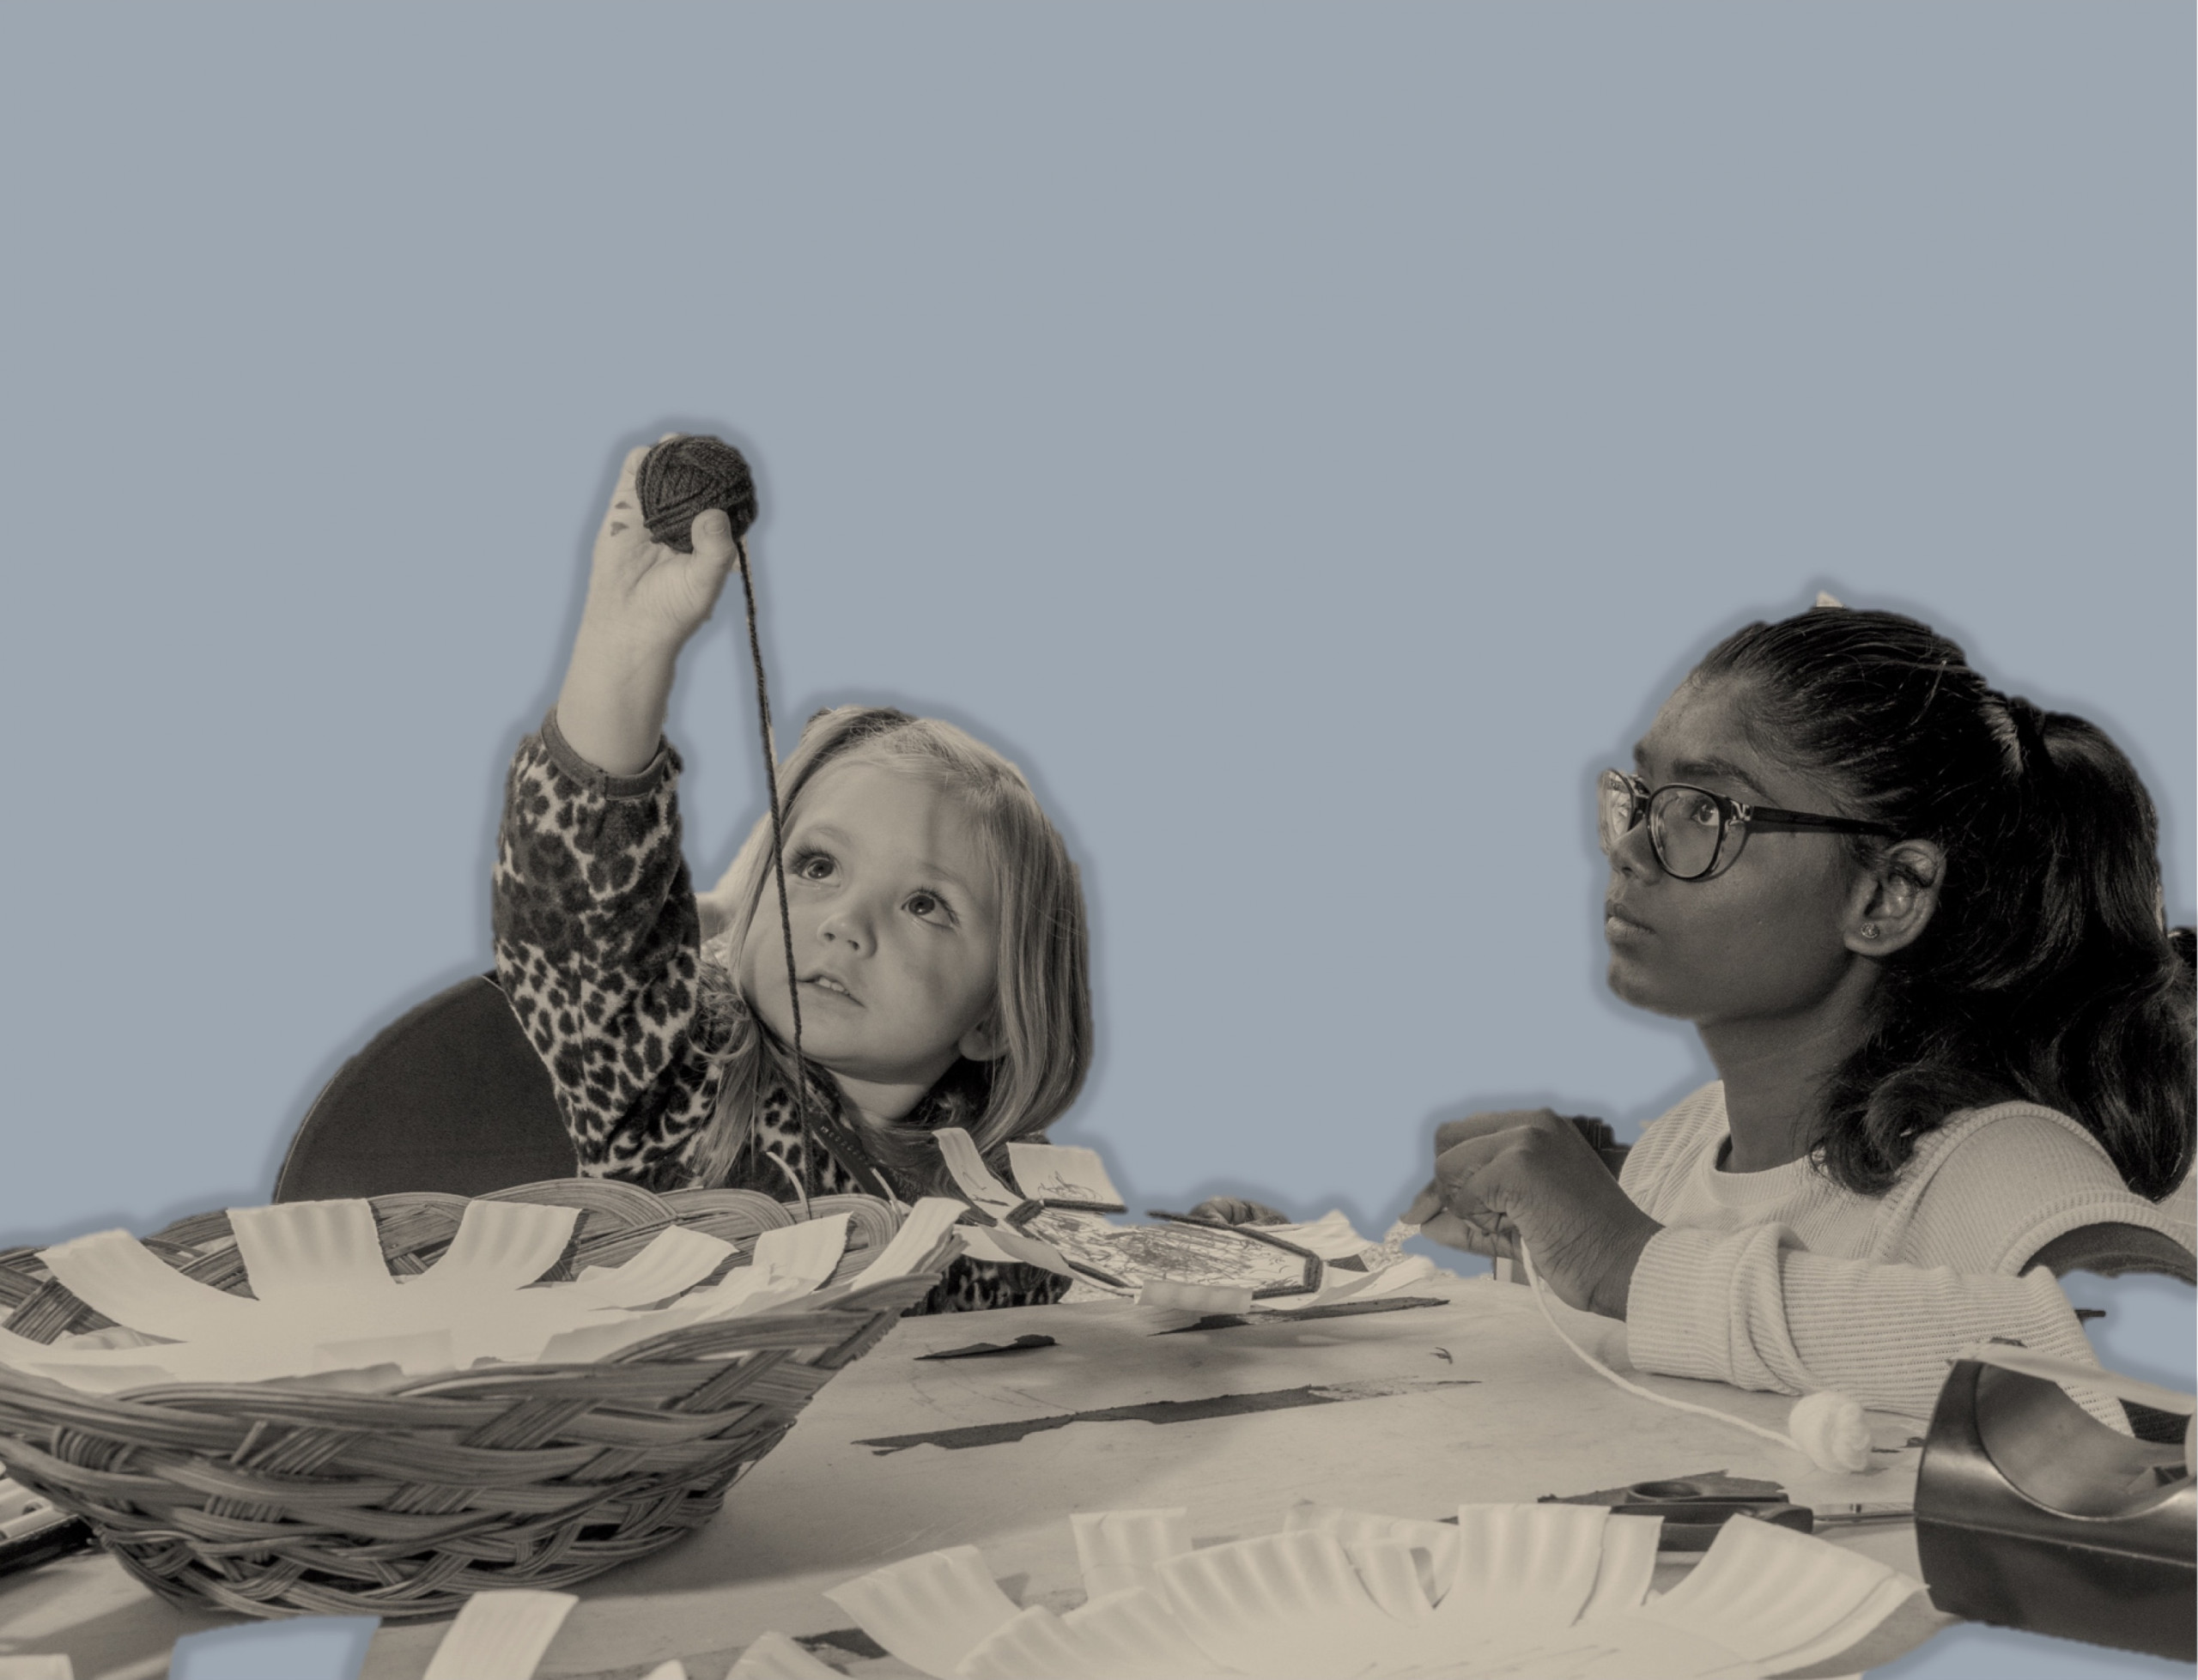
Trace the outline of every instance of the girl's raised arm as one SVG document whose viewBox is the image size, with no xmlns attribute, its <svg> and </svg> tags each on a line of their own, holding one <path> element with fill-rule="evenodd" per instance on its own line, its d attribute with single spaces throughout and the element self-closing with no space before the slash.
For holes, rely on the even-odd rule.
<svg viewBox="0 0 2198 1680">
<path fill-rule="evenodd" d="M 712 508 L 695 517 L 691 528 L 692 554 L 683 554 L 653 540 L 642 517 L 635 478 L 647 449 L 628 452 L 595 543 L 587 597 L 556 713 L 565 740 L 583 758 L 613 776 L 631 776 L 646 767 L 658 751 L 678 652 L 710 616 L 738 554 L 729 519 L 723 511 Z"/>
</svg>

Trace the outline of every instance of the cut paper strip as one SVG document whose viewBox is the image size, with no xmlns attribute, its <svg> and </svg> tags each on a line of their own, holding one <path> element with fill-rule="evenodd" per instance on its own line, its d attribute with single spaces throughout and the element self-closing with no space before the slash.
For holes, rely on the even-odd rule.
<svg viewBox="0 0 2198 1680">
<path fill-rule="evenodd" d="M 1442 1276 L 1442 1269 L 1424 1256 L 1407 1256 L 1399 1263 L 1372 1273 L 1365 1289 L 1353 1292 L 1369 1298 L 1391 1295 Z"/>
<path fill-rule="evenodd" d="M 1396 1518 L 1307 1503 L 1293 1507 L 1285 1517 L 1284 1532 L 1308 1531 L 1331 1533 L 1350 1551 L 1367 1544 L 1400 1544 L 1427 1556 L 1426 1589 L 1430 1602 L 1439 1602 L 1454 1580 L 1459 1560 L 1460 1533 L 1456 1525 L 1424 1519 Z"/>
<path fill-rule="evenodd" d="M 1057 1615 L 1041 1606 L 1027 1607 L 978 1644 L 954 1671 L 959 1680 L 1120 1680 L 1117 1672 L 1089 1652 Z"/>
<path fill-rule="evenodd" d="M 1565 1627 L 1576 1617 L 1592 1593 L 1600 1568 L 1605 1529 L 1611 1513 L 1603 1507 L 1553 1504 L 1472 1504 L 1460 1507 L 1458 1568 L 1441 1607 L 1446 1616 L 1462 1611 L 1507 1622 L 1532 1622 Z"/>
<path fill-rule="evenodd" d="M 1216 1664 L 1258 1675 L 1355 1673 L 1364 1665 L 1369 1647 L 1394 1635 L 1397 1623 L 1372 1600 L 1339 1544 L 1329 1534 L 1302 1530 L 1201 1549 L 1166 1562 L 1157 1573 L 1167 1601 L 1196 1645 Z"/>
<path fill-rule="evenodd" d="M 675 1226 L 659 1232 L 648 1245 L 616 1268 L 587 1266 L 569 1286 L 574 1292 L 609 1307 L 639 1308 L 680 1294 L 700 1283 L 738 1252 L 732 1244 L 695 1230 Z"/>
<path fill-rule="evenodd" d="M 75 1680 L 72 1659 L 67 1654 L 42 1654 L 39 1655 L 17 1655 L 0 1657 L 0 1680 Z"/>
<path fill-rule="evenodd" d="M 386 1264 L 370 1204 L 356 1199 L 296 1203 L 228 1210 L 230 1226 L 258 1300 L 270 1306 L 310 1298 L 319 1306 L 334 1291 L 375 1295 L 393 1292 L 397 1286 Z"/>
<path fill-rule="evenodd" d="M 805 1282 L 811 1289 L 830 1277 L 846 1248 L 849 1216 L 841 1212 L 764 1231 L 757 1239 L 750 1271 L 768 1272 L 782 1283 Z"/>
<path fill-rule="evenodd" d="M 538 1344 L 538 1357 L 550 1362 L 595 1362 L 674 1330 L 745 1313 L 759 1313 L 812 1294 L 831 1275 L 844 1251 L 849 1216 L 842 1212 L 762 1233 L 749 1266 L 735 1269 L 718 1283 L 695 1291 L 658 1311 L 610 1315 L 557 1331 Z"/>
<path fill-rule="evenodd" d="M 1583 1625 L 1636 1609 L 1644 1602 L 1652 1583 L 1661 1537 L 1662 1518 L 1612 1514 L 1603 1526 L 1600 1557 L 1590 1596 L 1577 1617 Z"/>
<path fill-rule="evenodd" d="M 1137 1296 L 1138 1304 L 1200 1314 L 1218 1313 L 1241 1314 L 1251 1310 L 1256 1295 L 1252 1288 L 1187 1283 L 1157 1278 L 1142 1285 Z"/>
<path fill-rule="evenodd" d="M 308 1374 L 362 1369 L 388 1364 L 408 1376 L 454 1370 L 459 1364 L 452 1332 L 446 1329 L 354 1338 L 316 1344 L 308 1355 Z"/>
<path fill-rule="evenodd" d="M 578 1209 L 546 1204 L 477 1199 L 467 1204 L 458 1230 L 443 1256 L 424 1273 L 410 1280 L 411 1288 L 459 1288 L 483 1291 L 511 1291 L 537 1281 L 562 1257 L 579 1217 Z"/>
<path fill-rule="evenodd" d="M 1020 1611 L 998 1586 L 975 1546 L 963 1546 L 922 1555 L 826 1591 L 824 1595 L 853 1616 L 865 1632 L 895 1656 L 939 1680 L 952 1680 L 963 1659 Z"/>
<path fill-rule="evenodd" d="M 1298 1223 L 1285 1223 L 1260 1227 L 1264 1231 L 1301 1246 L 1328 1260 L 1357 1258 L 1375 1246 L 1357 1233 L 1340 1210 L 1333 1210 L 1315 1221 Z"/>
<path fill-rule="evenodd" d="M 1022 1205 L 1026 1199 L 1005 1185 L 992 1173 L 966 1131 L 957 1127 L 942 1127 L 930 1134 L 938 1141 L 944 1161 L 956 1184 L 974 1205 L 999 1220 Z"/>
<path fill-rule="evenodd" d="M 649 1671 L 641 1680 L 689 1680 L 683 1663 L 677 1659 L 671 1659 Z M 823 1673 L 834 1676 L 835 1671 L 824 1667 Z"/>
<path fill-rule="evenodd" d="M 1345 1544 L 1345 1550 L 1372 1600 L 1393 1620 L 1410 1624 L 1422 1620 L 1433 1611 L 1434 1579 L 1426 1552 L 1398 1540 L 1381 1539 Z"/>
<path fill-rule="evenodd" d="M 1149 1585 L 1160 1564 L 1193 1550 L 1187 1507 L 1072 1513 L 1071 1523 L 1087 1601 Z"/>
<path fill-rule="evenodd" d="M 250 1327 L 262 1309 L 259 1303 L 187 1278 L 153 1254 L 125 1230 L 113 1229 L 88 1234 L 39 1252 L 39 1258 L 58 1280 L 82 1302 L 110 1319 L 149 1334 L 184 1342 Z"/>
<path fill-rule="evenodd" d="M 1061 1616 L 1063 1628 L 1073 1631 L 1079 1646 L 1105 1673 L 1120 1680 L 1192 1680 L 1234 1671 L 1214 1663 L 1193 1641 L 1157 1585 L 1093 1600 Z"/>
<path fill-rule="evenodd" d="M 909 1211 L 890 1240 L 851 1283 L 856 1288 L 904 1276 L 919 1269 L 956 1225 L 965 1206 L 953 1198 L 921 1198 Z"/>
<path fill-rule="evenodd" d="M 1098 1153 L 1084 1147 L 1011 1143 L 1006 1148 L 1015 1186 L 1026 1198 L 1090 1205 L 1113 1211 L 1125 1211 L 1126 1204 L 1111 1180 Z"/>
<path fill-rule="evenodd" d="M 774 1631 L 765 1633 L 749 1646 L 726 1676 L 725 1680 L 846 1680 L 844 1674 L 828 1665 L 784 1635 Z"/>
<path fill-rule="evenodd" d="M 459 1611 L 422 1676 L 422 1680 L 531 1680 L 544 1653 L 578 1599 L 569 1593 L 517 1590 L 476 1593 Z"/>
<path fill-rule="evenodd" d="M 1894 1584 L 1903 1588 L 1877 1619 L 1890 1614 L 1916 1583 L 1885 1565 L 1789 1530 L 1744 1517 L 1727 1519 L 1700 1563 L 1669 1592 L 1647 1604 L 1641 1613 L 1667 1625 L 1727 1646 L 1752 1661 L 1766 1662 L 1813 1641 L 1864 1607 L 1880 1589 Z"/>
<path fill-rule="evenodd" d="M 969 1257 L 995 1263 L 1030 1265 L 1089 1284 L 1108 1294 L 1129 1293 L 1092 1279 L 1069 1265 L 1056 1249 L 1041 1240 L 1001 1228 L 964 1227 L 956 1234 Z"/>
<path fill-rule="evenodd" d="M 2066 1387 L 2090 1391 L 2187 1417 L 2198 1410 L 2198 1397 L 2092 1366 L 2034 1353 L 2026 1348 L 2004 1343 L 1973 1343 L 1958 1349 L 1958 1356 L 2058 1383 Z"/>
<path fill-rule="evenodd" d="M 1872 1588 L 1859 1605 L 1833 1623 L 1764 1662 L 1764 1667 L 1782 1672 L 1810 1667 L 1852 1650 L 1924 1587 L 1914 1580 L 1894 1580 Z"/>
</svg>

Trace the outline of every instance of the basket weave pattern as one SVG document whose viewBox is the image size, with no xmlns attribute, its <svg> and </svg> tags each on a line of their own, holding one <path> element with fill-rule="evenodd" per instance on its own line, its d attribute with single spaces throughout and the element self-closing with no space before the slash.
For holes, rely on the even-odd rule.
<svg viewBox="0 0 2198 1680">
<path fill-rule="evenodd" d="M 871 1348 L 938 1280 L 920 1271 L 816 1304 L 798 1301 L 750 1316 L 672 1331 L 592 1364 L 498 1365 L 407 1381 L 385 1392 L 354 1392 L 319 1378 L 258 1383 L 176 1385 L 97 1396 L 0 1367 L 0 1462 L 17 1481 L 88 1519 L 124 1567 L 172 1604 L 256 1616 L 303 1613 L 413 1617 L 449 1616 L 479 1590 L 563 1587 L 663 1548 L 717 1513 L 729 1484 L 770 1450 L 830 1375 Z M 734 1243 L 744 1265 L 762 1230 L 793 1222 L 789 1209 L 754 1192 L 688 1190 L 658 1195 L 612 1181 L 569 1180 L 518 1187 L 483 1198 L 580 1207 L 574 1242 L 550 1281 L 568 1281 L 587 1265 L 616 1266 L 675 1223 Z M 41 1342 L 109 1324 L 53 1280 L 28 1248 L 0 1252 L 0 1309 L 10 1331 Z M 459 1196 L 420 1192 L 372 1198 L 379 1237 L 392 1273 L 423 1271 L 447 1248 L 468 1204 Z M 144 1241 L 147 1247 L 200 1283 L 249 1293 L 225 1212 L 189 1216 Z M 850 1213 L 848 1248 L 833 1282 L 859 1272 L 890 1239 L 896 1221 L 886 1204 L 859 1197 L 814 1198 L 815 1214 Z"/>
</svg>

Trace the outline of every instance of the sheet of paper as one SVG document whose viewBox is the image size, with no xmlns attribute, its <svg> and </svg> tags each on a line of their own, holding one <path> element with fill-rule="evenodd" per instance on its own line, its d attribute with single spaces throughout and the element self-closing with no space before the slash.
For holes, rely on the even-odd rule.
<svg viewBox="0 0 2198 1680">
<path fill-rule="evenodd" d="M 637 1308 L 669 1299 L 700 1283 L 737 1252 L 733 1244 L 697 1231 L 675 1225 L 658 1234 L 647 1246 L 616 1269 L 592 1266 L 583 1269 L 570 1287 L 574 1292 L 608 1307 Z"/>
<path fill-rule="evenodd" d="M 855 1287 L 889 1280 L 916 1271 L 953 1228 L 964 1210 L 963 1204 L 952 1198 L 922 1198 L 911 1209 L 889 1243 L 864 1270 L 849 1282 Z"/>
<path fill-rule="evenodd" d="M 1071 1521 L 1081 1574 L 1088 1600 L 1151 1584 L 1160 1564 L 1193 1550 L 1187 1507 L 1073 1513 Z"/>
<path fill-rule="evenodd" d="M 477 1199 L 467 1204 L 458 1230 L 443 1256 L 424 1273 L 410 1280 L 410 1288 L 463 1289 L 473 1292 L 515 1290 L 538 1279 L 562 1258 L 580 1216 L 577 1209 L 536 1204 Z"/>
<path fill-rule="evenodd" d="M 997 1220 L 1004 1218 L 1027 1200 L 993 1175 L 965 1131 L 947 1126 L 933 1132 L 951 1178 L 974 1206 Z"/>
<path fill-rule="evenodd" d="M 768 1631 L 749 1645 L 726 1675 L 724 1680 L 846 1680 L 842 1672 L 826 1665 L 784 1635 Z"/>
<path fill-rule="evenodd" d="M 422 1680 L 531 1680 L 541 1659 L 578 1599 L 574 1594 L 527 1590 L 477 1592 L 459 1611 L 422 1676 Z"/>
<path fill-rule="evenodd" d="M 1046 1201 L 1090 1204 L 1108 1211 L 1126 1211 L 1126 1203 L 1108 1175 L 1102 1160 L 1096 1151 L 1083 1147 L 1011 1143 L 1007 1146 L 1012 1179 L 1025 1198 Z"/>
<path fill-rule="evenodd" d="M 921 1555 L 826 1591 L 823 1595 L 848 1612 L 874 1640 L 897 1658 L 941 1680 L 951 1680 L 962 1662 L 979 1644 L 1018 1615 L 1019 1608 L 1000 1590 L 975 1546 L 962 1546 Z"/>
<path fill-rule="evenodd" d="M 152 1253 L 125 1230 L 113 1229 L 82 1236 L 41 1251 L 39 1257 L 56 1279 L 88 1306 L 117 1321 L 147 1333 L 180 1341 L 219 1335 L 252 1325 L 261 1304 L 185 1277 Z"/>
<path fill-rule="evenodd" d="M 379 1296 L 392 1293 L 397 1287 L 384 1258 L 371 1207 L 361 1200 L 303 1202 L 228 1210 L 228 1219 L 255 1295 L 263 1304 L 293 1304 L 308 1297 L 316 1305 L 325 1304 L 331 1297 L 352 1295 Z"/>
</svg>

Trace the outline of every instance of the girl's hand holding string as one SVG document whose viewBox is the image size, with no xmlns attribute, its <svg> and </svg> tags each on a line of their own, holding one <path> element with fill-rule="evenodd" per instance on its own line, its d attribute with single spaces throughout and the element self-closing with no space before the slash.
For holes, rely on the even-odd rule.
<svg viewBox="0 0 2198 1680">
<path fill-rule="evenodd" d="M 595 543 L 588 591 L 568 670 L 556 707 L 558 725 L 570 746 L 589 762 L 614 775 L 635 775 L 653 760 L 660 740 L 677 655 L 686 640 L 708 619 L 738 555 L 730 522 L 723 511 L 707 510 L 691 525 L 692 554 L 683 554 L 653 540 L 642 519 L 635 476 L 647 449 L 637 447 L 628 454 Z"/>
<path fill-rule="evenodd" d="M 1648 1242 L 1662 1227 L 1633 1202 L 1571 1120 L 1546 1109 L 1485 1113 L 1445 1124 L 1437 1130 L 1436 1174 L 1403 1216 L 1437 1240 L 1478 1252 L 1515 1252 L 1502 1235 L 1515 1231 L 1526 1240 L 1535 1271 L 1559 1298 L 1574 1307 L 1624 1319 L 1635 1264 Z"/>
</svg>

